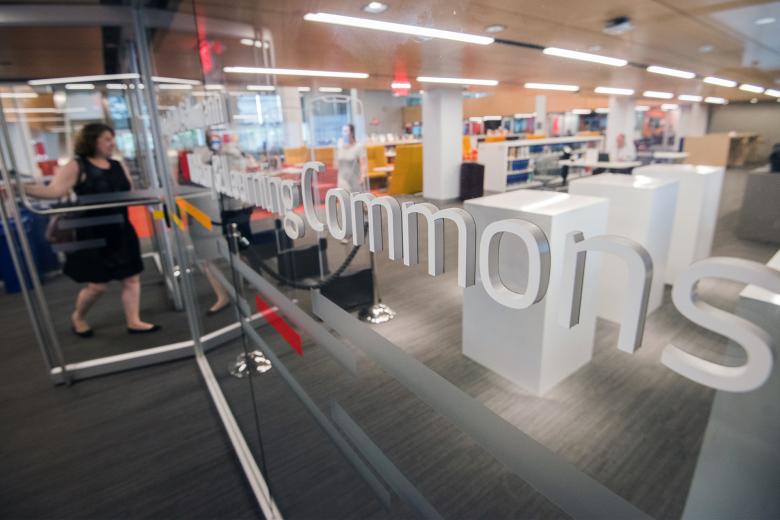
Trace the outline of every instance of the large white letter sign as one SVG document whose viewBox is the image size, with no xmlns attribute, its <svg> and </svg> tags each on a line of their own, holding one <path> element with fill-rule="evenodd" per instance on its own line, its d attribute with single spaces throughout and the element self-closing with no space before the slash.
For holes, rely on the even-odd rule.
<svg viewBox="0 0 780 520">
<path fill-rule="evenodd" d="M 373 252 L 381 251 L 383 247 L 381 208 L 385 208 L 387 219 L 388 241 L 388 257 L 392 260 L 402 259 L 402 247 L 401 208 L 399 203 L 395 198 L 388 196 L 376 197 L 370 193 L 351 193 L 351 202 L 353 237 L 353 245 L 361 245 L 363 241 L 364 218 L 361 203 L 367 208 L 368 220 L 369 250 Z"/>
<path fill-rule="evenodd" d="M 570 328 L 579 323 L 586 257 L 588 251 L 597 251 L 613 254 L 623 259 L 628 269 L 628 284 L 618 339 L 618 349 L 625 352 L 632 353 L 641 346 L 653 273 L 652 259 L 646 249 L 636 242 L 624 237 L 609 235 L 593 237 L 585 240 L 582 232 L 577 231 L 567 234 L 564 254 L 559 321 L 561 325 Z"/>
<path fill-rule="evenodd" d="M 281 186 L 280 198 L 283 216 L 283 227 L 288 236 L 293 239 L 298 239 L 305 236 L 305 224 L 303 219 L 293 211 L 300 203 L 300 196 L 298 190 L 298 186 L 296 182 L 290 179 L 282 181 Z"/>
<path fill-rule="evenodd" d="M 325 204 L 326 206 L 326 220 L 329 231 L 333 237 L 339 240 L 343 240 L 352 236 L 352 223 L 350 197 L 349 192 L 341 188 L 334 188 L 327 191 Z"/>
<path fill-rule="evenodd" d="M 542 300 L 545 295 L 549 283 L 550 269 L 550 248 L 547 238 L 542 230 L 533 223 L 519 219 L 507 219 L 494 222 L 488 225 L 483 232 L 480 240 L 479 253 L 479 270 L 482 283 L 487 293 L 497 302 L 509 308 L 516 309 L 525 309 Z M 528 279 L 526 291 L 523 295 L 512 291 L 505 286 L 500 278 L 499 263 L 499 252 L 501 235 L 505 233 L 510 233 L 520 238 L 524 243 L 528 253 Z M 521 267 L 524 263 L 518 262 Z"/>
<path fill-rule="evenodd" d="M 456 224 L 458 231 L 458 286 L 465 288 L 475 284 L 476 244 L 476 226 L 473 217 L 465 210 L 458 208 L 452 208 L 440 210 L 434 205 L 429 203 L 416 203 L 407 202 L 402 205 L 403 235 L 403 250 L 404 264 L 408 266 L 419 264 L 418 241 L 418 215 L 423 215 L 428 225 L 428 271 L 431 276 L 438 276 L 444 272 L 444 220 L 448 219 Z"/>
<path fill-rule="evenodd" d="M 770 375 L 773 363 L 772 340 L 767 332 L 750 321 L 717 308 L 701 300 L 696 292 L 696 284 L 703 278 L 720 278 L 755 285 L 776 293 L 780 293 L 780 272 L 762 264 L 742 259 L 718 257 L 713 257 L 694 263 L 676 279 L 672 292 L 672 299 L 678 310 L 687 318 L 697 324 L 726 337 L 740 345 L 746 351 L 747 361 L 741 366 L 726 366 L 706 360 L 688 353 L 671 344 L 667 345 L 662 353 L 661 362 L 679 374 L 703 385 L 722 390 L 734 392 L 747 392 L 760 387 Z"/>
<path fill-rule="evenodd" d="M 319 162 L 308 162 L 304 164 L 302 175 L 301 186 L 304 214 L 308 223 L 315 232 L 322 232 L 325 228 L 324 223 L 320 221 L 316 211 L 316 206 L 314 190 L 314 177 L 319 173 L 325 171 L 325 167 L 323 163 Z M 319 202 L 319 192 L 316 195 L 316 201 Z"/>
</svg>

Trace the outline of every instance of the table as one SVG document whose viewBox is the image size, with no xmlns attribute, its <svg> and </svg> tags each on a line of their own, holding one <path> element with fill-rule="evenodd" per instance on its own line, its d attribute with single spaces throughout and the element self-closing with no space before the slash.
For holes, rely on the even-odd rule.
<svg viewBox="0 0 780 520">
<path fill-rule="evenodd" d="M 620 169 L 632 169 L 643 164 L 639 161 L 590 161 L 582 159 L 584 160 L 560 160 L 558 165 L 565 166 L 591 168 Z"/>
<path fill-rule="evenodd" d="M 643 246 L 651 256 L 653 263 L 653 277 L 647 311 L 652 312 L 661 306 L 664 290 L 664 273 L 670 245 L 675 208 L 678 198 L 678 180 L 640 176 L 607 173 L 571 181 L 569 185 L 569 193 L 609 199 L 609 206 L 607 230 L 608 234 L 629 238 Z M 599 316 L 615 322 L 621 322 L 627 297 L 628 277 L 627 270 L 622 261 L 610 255 L 605 255 L 599 293 Z"/>
<path fill-rule="evenodd" d="M 462 322 L 463 354 L 528 391 L 542 395 L 588 362 L 592 356 L 596 318 L 596 283 L 584 283 L 580 323 L 572 328 L 563 327 L 557 322 L 561 298 L 560 291 L 565 239 L 568 232 L 581 231 L 587 236 L 601 235 L 606 232 L 608 204 L 604 199 L 547 191 L 517 190 L 465 201 L 464 208 L 475 217 L 478 239 L 489 224 L 501 219 L 518 218 L 532 222 L 541 228 L 547 236 L 551 250 L 550 282 L 545 298 L 528 308 L 519 310 L 506 307 L 493 300 L 484 289 L 477 270 L 476 284 L 464 290 Z M 521 293 L 527 282 L 528 271 L 522 268 L 527 265 L 525 247 L 517 236 L 503 235 L 498 262 L 502 280 L 511 290 Z M 590 255 L 586 263 L 585 280 L 598 278 L 601 255 Z"/>
<path fill-rule="evenodd" d="M 690 155 L 686 152 L 661 151 L 657 151 L 652 154 L 653 159 L 657 162 L 658 161 L 666 161 L 670 162 L 681 161 L 687 158 Z"/>
</svg>

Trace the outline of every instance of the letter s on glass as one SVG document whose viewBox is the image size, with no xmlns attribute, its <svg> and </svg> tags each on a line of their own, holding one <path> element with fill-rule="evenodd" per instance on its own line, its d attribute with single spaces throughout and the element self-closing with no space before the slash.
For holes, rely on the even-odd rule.
<svg viewBox="0 0 780 520">
<path fill-rule="evenodd" d="M 767 332 L 750 321 L 715 307 L 701 300 L 696 293 L 696 285 L 702 278 L 720 278 L 755 285 L 780 294 L 780 272 L 757 262 L 734 258 L 714 257 L 694 263 L 678 277 L 672 291 L 672 299 L 678 310 L 687 318 L 697 324 L 732 340 L 745 349 L 747 360 L 742 366 L 727 366 L 712 362 L 686 352 L 671 344 L 667 345 L 662 353 L 661 362 L 674 371 L 698 383 L 715 389 L 733 392 L 748 392 L 761 386 L 770 375 L 773 363 L 772 340 Z"/>
</svg>

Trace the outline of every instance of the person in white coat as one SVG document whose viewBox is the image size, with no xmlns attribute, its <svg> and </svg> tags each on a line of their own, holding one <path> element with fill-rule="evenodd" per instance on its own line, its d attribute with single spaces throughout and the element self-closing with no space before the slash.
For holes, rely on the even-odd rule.
<svg viewBox="0 0 780 520">
<path fill-rule="evenodd" d="M 346 190 L 349 192 L 356 192 L 363 191 L 362 164 L 363 150 L 361 145 L 356 141 L 354 125 L 350 124 L 344 126 L 342 131 L 344 137 L 339 143 L 336 160 L 338 168 L 338 187 Z"/>
</svg>

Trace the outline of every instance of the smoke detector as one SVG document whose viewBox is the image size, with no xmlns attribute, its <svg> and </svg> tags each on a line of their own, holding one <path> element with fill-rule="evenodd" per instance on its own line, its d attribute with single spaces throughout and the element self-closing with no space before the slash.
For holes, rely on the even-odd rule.
<svg viewBox="0 0 780 520">
<path fill-rule="evenodd" d="M 634 27 L 629 17 L 625 16 L 618 16 L 607 21 L 603 29 L 603 33 L 610 35 L 620 35 L 631 31 Z"/>
</svg>

